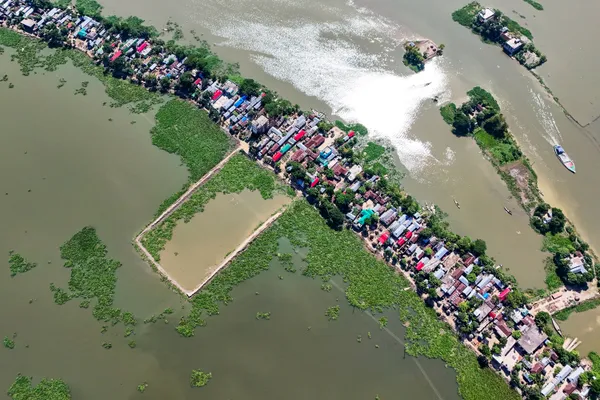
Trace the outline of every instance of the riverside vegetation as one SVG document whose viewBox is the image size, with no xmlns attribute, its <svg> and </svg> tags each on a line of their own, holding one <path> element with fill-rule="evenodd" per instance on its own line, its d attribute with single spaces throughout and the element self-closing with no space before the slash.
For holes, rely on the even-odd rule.
<svg viewBox="0 0 600 400">
<path fill-rule="evenodd" d="M 14 400 L 71 400 L 71 392 L 69 386 L 59 379 L 50 379 L 46 378 L 42 379 L 38 385 L 34 386 L 32 384 L 32 377 L 24 376 L 19 374 L 7 392 L 8 396 Z"/>
<path fill-rule="evenodd" d="M 589 245 L 578 236 L 573 226 L 569 224 L 561 210 L 546 203 L 542 200 L 537 183 L 537 176 L 528 159 L 522 152 L 509 130 L 499 105 L 490 93 L 477 86 L 468 92 L 469 100 L 459 107 L 453 103 L 446 104 L 440 108 L 440 113 L 445 122 L 452 125 L 452 132 L 458 136 L 472 136 L 483 152 L 496 169 L 510 191 L 530 217 L 530 224 L 535 231 L 545 236 L 542 249 L 553 254 L 545 268 L 547 276 L 546 281 L 549 290 L 555 290 L 563 284 L 585 286 L 594 278 L 594 255 L 589 253 Z M 577 252 L 583 253 L 587 273 L 570 273 L 569 263 L 570 257 Z"/>
<path fill-rule="evenodd" d="M 189 222 L 196 213 L 202 212 L 206 204 L 219 193 L 240 193 L 245 189 L 258 190 L 265 199 L 272 198 L 277 191 L 285 193 L 286 187 L 277 181 L 275 176 L 269 171 L 262 168 L 242 154 L 233 157 L 224 165 L 222 169 L 190 196 L 190 198 L 178 208 L 167 218 L 143 237 L 142 242 L 155 260 L 160 261 L 160 253 L 166 244 L 172 237 L 174 229 L 179 221 Z"/>
<path fill-rule="evenodd" d="M 205 325 L 202 315 L 217 315 L 222 304 L 226 305 L 233 300 L 231 292 L 235 286 L 269 268 L 270 261 L 278 256 L 278 238 L 286 237 L 295 247 L 309 249 L 306 257 L 307 267 L 301 271 L 303 275 L 327 282 L 334 276 L 341 276 L 346 284 L 345 294 L 349 304 L 358 309 L 379 312 L 391 307 L 403 310 L 400 314 L 401 320 L 409 325 L 406 334 L 407 350 L 410 354 L 442 359 L 456 370 L 460 393 L 466 400 L 478 400 L 493 395 L 507 400 L 519 398 L 516 392 L 512 391 L 492 370 L 480 368 L 475 354 L 461 343 L 451 328 L 437 318 L 434 311 L 428 308 L 415 292 L 403 290 L 409 285 L 407 281 L 365 249 L 361 240 L 349 230 L 336 231 L 328 227 L 317 211 L 303 199 L 293 203 L 275 223 L 265 231 L 225 269 L 219 274 L 201 291 L 191 299 L 192 307 L 189 314 L 182 318 L 176 330 L 184 336 L 192 336 L 196 327 Z M 336 315 L 335 306 L 327 310 L 328 314 Z M 379 322 L 384 325 L 384 319 Z"/>
<path fill-rule="evenodd" d="M 495 15 L 493 19 L 481 24 L 478 20 L 477 15 L 484 7 L 477 2 L 471 2 L 462 8 L 452 13 L 452 19 L 462 25 L 470 29 L 474 33 L 480 36 L 483 41 L 487 43 L 494 43 L 502 46 L 506 41 L 502 36 L 504 27 L 508 30 L 508 33 L 517 38 L 524 36 L 527 40 L 523 47 L 515 53 L 514 57 L 524 66 L 528 69 L 536 68 L 547 61 L 547 57 L 538 50 L 533 43 L 533 34 L 517 22 L 508 17 L 499 10 L 494 9 Z M 535 58 L 530 56 L 535 54 Z"/>
<path fill-rule="evenodd" d="M 177 99 L 173 99 L 161 107 L 155 116 L 156 124 L 151 131 L 152 141 L 154 145 L 170 153 L 177 154 L 189 171 L 189 181 L 179 192 L 175 193 L 163 202 L 155 215 L 158 216 L 185 192 L 191 183 L 199 179 L 221 161 L 232 147 L 232 143 L 228 136 L 215 124 L 211 121 L 207 113 L 188 103 Z"/>
</svg>

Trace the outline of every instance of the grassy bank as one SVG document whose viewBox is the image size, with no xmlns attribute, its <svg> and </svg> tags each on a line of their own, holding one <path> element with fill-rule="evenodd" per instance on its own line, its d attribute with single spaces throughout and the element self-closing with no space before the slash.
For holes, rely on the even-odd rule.
<svg viewBox="0 0 600 400">
<path fill-rule="evenodd" d="M 476 87 L 468 92 L 469 100 L 460 106 L 453 103 L 447 104 L 440 108 L 440 113 L 445 122 L 452 125 L 454 134 L 458 136 L 471 136 L 494 166 L 512 193 L 526 211 L 530 211 L 541 200 L 537 183 L 537 176 L 531 167 L 528 159 L 524 156 L 510 132 L 497 102 L 491 94 L 480 87 Z"/>
<path fill-rule="evenodd" d="M 156 115 L 156 125 L 151 131 L 152 143 L 161 149 L 179 156 L 188 169 L 191 181 L 197 181 L 223 159 L 232 146 L 232 142 L 226 133 L 222 131 L 218 125 L 211 121 L 206 112 L 187 102 L 177 99 L 173 99 L 161 107 Z"/>
<path fill-rule="evenodd" d="M 591 299 L 583 302 L 577 305 L 566 308 L 552 315 L 554 318 L 561 321 L 566 321 L 572 313 L 578 313 L 588 311 L 600 306 L 600 298 L 594 298 L 596 299 Z"/>
<path fill-rule="evenodd" d="M 457 370 L 460 394 L 466 399 L 471 400 L 486 398 L 518 399 L 517 394 L 510 389 L 501 378 L 489 369 L 480 369 L 474 353 L 462 345 L 449 327 L 438 319 L 434 312 L 426 307 L 422 300 L 413 292 L 403 290 L 407 285 L 406 280 L 368 252 L 359 238 L 349 230 L 335 231 L 328 227 L 315 209 L 303 201 L 297 201 L 245 251 L 196 296 L 192 300 L 192 309 L 189 315 L 181 321 L 178 330 L 183 336 L 192 336 L 196 327 L 205 323 L 201 318 L 202 313 L 209 315 L 217 314 L 221 305 L 232 301 L 231 292 L 233 287 L 269 268 L 270 260 L 277 256 L 279 238 L 286 237 L 296 246 L 308 249 L 306 269 L 302 271 L 303 275 L 326 281 L 335 276 L 341 276 L 347 284 L 345 295 L 351 305 L 362 310 L 380 311 L 389 307 L 396 307 L 401 310 L 400 318 L 409 324 L 406 336 L 409 354 L 441 359 Z"/>
<path fill-rule="evenodd" d="M 233 143 L 226 133 L 222 131 L 218 125 L 211 121 L 207 113 L 191 104 L 178 99 L 174 99 L 161 106 L 155 117 L 156 124 L 151 131 L 152 141 L 154 145 L 167 152 L 179 155 L 183 163 L 187 167 L 189 174 L 189 181 L 180 191 L 173 194 L 161 204 L 155 215 L 157 217 L 184 193 L 192 182 L 196 181 L 217 165 L 233 147 Z"/>
<path fill-rule="evenodd" d="M 147 233 L 142 240 L 143 244 L 156 260 L 160 260 L 160 253 L 164 248 L 167 241 L 171 240 L 175 227 L 179 221 L 189 221 L 197 213 L 203 211 L 205 205 L 219 193 L 239 193 L 245 189 L 258 190 L 264 198 L 271 198 L 278 190 L 284 193 L 285 187 L 277 181 L 275 176 L 269 171 L 262 168 L 245 156 L 240 154 L 231 158 L 219 172 L 195 192 L 191 196 L 187 201 L 159 225 Z"/>
<path fill-rule="evenodd" d="M 69 386 L 61 380 L 43 378 L 38 385 L 34 386 L 32 384 L 32 377 L 18 375 L 14 382 L 7 391 L 8 396 L 14 400 L 71 400 L 71 392 Z"/>
</svg>

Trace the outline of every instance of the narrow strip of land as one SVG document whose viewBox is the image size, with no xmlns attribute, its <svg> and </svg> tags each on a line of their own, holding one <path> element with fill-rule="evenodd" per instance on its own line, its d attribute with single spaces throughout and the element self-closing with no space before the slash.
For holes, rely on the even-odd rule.
<svg viewBox="0 0 600 400">
<path fill-rule="evenodd" d="M 191 297 L 195 293 L 211 279 L 225 264 L 221 264 L 217 270 L 210 275 L 208 279 L 203 282 L 198 288 L 191 291 L 185 289 L 167 273 L 167 271 L 159 264 L 142 243 L 143 236 L 164 221 L 167 218 L 179 207 L 187 201 L 195 191 L 219 171 L 220 171 L 229 160 L 241 150 L 241 146 L 238 145 L 236 148 L 212 169 L 189 187 L 184 194 L 183 194 L 161 214 L 137 235 L 135 239 L 135 245 L 139 248 L 150 263 L 156 268 L 158 272 L 183 293 Z M 235 254 L 239 253 L 236 250 Z"/>
</svg>

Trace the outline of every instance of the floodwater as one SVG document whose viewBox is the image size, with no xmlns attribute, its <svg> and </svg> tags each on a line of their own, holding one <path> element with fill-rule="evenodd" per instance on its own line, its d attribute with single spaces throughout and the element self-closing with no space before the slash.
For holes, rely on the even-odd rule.
<svg viewBox="0 0 600 400">
<path fill-rule="evenodd" d="M 582 356 L 586 356 L 591 351 L 600 352 L 600 339 L 598 336 L 598 331 L 600 328 L 600 309 L 596 308 L 588 311 L 577 313 L 572 313 L 566 321 L 559 323 L 565 337 L 577 338 L 583 342 L 576 349 Z"/>
<path fill-rule="evenodd" d="M 230 253 L 239 247 L 258 227 L 283 206 L 291 201 L 289 197 L 282 195 L 277 195 L 270 199 L 263 199 L 260 192 L 245 190 L 241 193 L 225 194 L 217 194 L 216 198 L 208 202 L 203 212 L 197 214 L 187 223 L 180 221 L 174 230 L 172 239 L 167 244 L 161 254 L 161 265 L 177 283 L 187 290 L 192 290 L 199 286 L 221 263 Z"/>
<path fill-rule="evenodd" d="M 484 44 L 467 29 L 452 21 L 450 14 L 468 1 L 348 0 L 330 0 L 326 2 L 273 0 L 236 0 L 231 2 L 179 0 L 177 8 L 166 2 L 154 2 L 150 8 L 141 0 L 126 2 L 103 0 L 107 13 L 135 14 L 160 27 L 169 19 L 181 24 L 188 41 L 194 42 L 188 32 L 192 30 L 210 43 L 216 43 L 215 50 L 226 60 L 239 63 L 242 72 L 259 80 L 305 108 L 314 107 L 347 120 L 361 122 L 369 128 L 372 137 L 384 140 L 395 146 L 399 162 L 408 173 L 403 185 L 420 200 L 439 204 L 448 215 L 456 232 L 487 240 L 490 253 L 516 276 L 522 287 L 544 287 L 543 259 L 547 256 L 540 251 L 541 238 L 528 229 L 528 216 L 518 210 L 511 218 L 503 210 L 504 205 L 516 211 L 516 203 L 474 144 L 453 137 L 431 100 L 437 94 L 442 101 L 463 101 L 467 90 L 478 85 L 490 90 L 501 103 L 511 129 L 534 166 L 547 201 L 562 208 L 593 248 L 600 249 L 600 212 L 596 206 L 600 191 L 594 173 L 600 168 L 600 121 L 583 127 L 569 120 L 527 71 L 516 62 L 504 55 L 499 47 Z M 538 71 L 573 115 L 585 126 L 600 113 L 597 107 L 600 78 L 595 72 L 598 57 L 592 49 L 599 28 L 594 15 L 600 5 L 580 0 L 567 3 L 552 0 L 544 3 L 545 10 L 540 12 L 521 0 L 488 3 L 532 30 L 537 45 L 550 60 Z M 415 75 L 401 64 L 402 41 L 425 37 L 446 45 L 444 57 L 428 64 L 424 72 Z M 577 164 L 578 175 L 571 175 L 555 158 L 551 145 L 561 143 Z M 454 208 L 453 197 L 461 203 L 461 210 Z"/>
<path fill-rule="evenodd" d="M 191 399 L 200 396 L 212 399 L 293 399 L 320 398 L 341 399 L 392 398 L 401 393 L 411 398 L 458 400 L 455 373 L 438 360 L 416 359 L 404 355 L 402 342 L 403 330 L 397 318 L 390 318 L 389 331 L 379 331 L 377 321 L 362 312 L 352 312 L 342 292 L 323 292 L 318 281 L 284 271 L 276 260 L 269 271 L 233 289 L 234 303 L 222 307 L 220 315 L 208 318 L 208 327 L 198 329 L 194 338 L 180 338 L 173 327 L 188 307 L 181 296 L 171 291 L 135 252 L 131 239 L 146 225 L 163 199 L 179 189 L 187 178 L 178 158 L 152 147 L 149 134 L 153 115 L 131 115 L 127 110 L 101 106 L 109 101 L 99 83 L 68 65 L 55 72 L 22 77 L 8 50 L 0 58 L 0 73 L 9 75 L 9 82 L 0 83 L 0 156 L 0 179 L 4 194 L 0 196 L 0 255 L 14 249 L 39 266 L 28 272 L 10 279 L 6 262 L 0 285 L 2 327 L 0 337 L 16 335 L 16 347 L 0 356 L 0 390 L 6 391 L 18 373 L 63 379 L 71 386 L 73 398 L 94 400 L 139 398 L 136 385 L 146 382 L 150 385 L 143 396 L 148 399 Z M 92 310 L 79 308 L 77 299 L 60 306 L 54 304 L 49 284 L 66 287 L 70 271 L 62 267 L 58 247 L 87 224 L 96 227 L 100 237 L 108 246 L 109 256 L 123 262 L 118 274 L 115 306 L 132 312 L 142 319 L 171 307 L 176 313 L 153 324 L 139 324 L 133 337 L 124 338 L 124 328 L 118 325 L 101 334 L 102 323 L 93 319 Z M 206 388 L 190 389 L 189 378 L 192 368 L 213 373 L 213 379 Z M 328 322 L 324 315 L 326 308 L 337 303 L 341 308 L 339 321 Z M 74 96 L 82 81 L 90 81 L 86 96 Z M 272 312 L 271 321 L 255 320 L 257 312 Z M 357 335 L 365 336 L 372 331 L 372 342 L 356 343 Z M 138 346 L 131 350 L 127 344 L 133 338 Z M 69 82 L 57 90 L 60 77 Z M 103 341 L 113 344 L 110 350 L 102 348 Z M 300 254 L 293 261 L 300 271 Z"/>
</svg>

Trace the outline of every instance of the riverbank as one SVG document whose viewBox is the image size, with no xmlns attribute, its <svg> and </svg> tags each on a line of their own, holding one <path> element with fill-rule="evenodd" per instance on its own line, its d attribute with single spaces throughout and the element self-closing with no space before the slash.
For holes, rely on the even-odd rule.
<svg viewBox="0 0 600 400">
<path fill-rule="evenodd" d="M 597 258 L 586 243 L 579 238 L 573 225 L 569 223 L 561 210 L 544 202 L 537 184 L 537 176 L 526 156 L 521 151 L 516 141 L 510 132 L 497 102 L 490 93 L 477 86 L 468 92 L 469 100 L 459 106 L 451 103 L 439 108 L 444 121 L 453 126 L 453 133 L 458 136 L 469 136 L 473 137 L 485 156 L 494 166 L 520 204 L 530 217 L 532 229 L 545 236 L 543 249 L 553 254 L 551 266 L 546 268 L 548 288 L 554 291 L 557 287 L 554 277 L 557 273 L 564 284 L 581 286 L 585 286 L 594 280 Z"/>
</svg>

